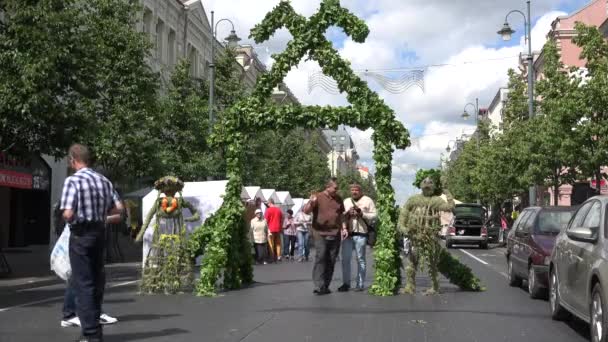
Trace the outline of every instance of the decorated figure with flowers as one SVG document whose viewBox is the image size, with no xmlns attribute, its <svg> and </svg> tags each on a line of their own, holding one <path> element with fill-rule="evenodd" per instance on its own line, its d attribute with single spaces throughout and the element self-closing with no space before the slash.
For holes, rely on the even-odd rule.
<svg viewBox="0 0 608 342">
<path fill-rule="evenodd" d="M 192 284 L 192 265 L 193 261 L 187 249 L 186 230 L 184 222 L 191 222 L 198 221 L 200 217 L 198 212 L 194 206 L 183 198 L 181 192 L 185 184 L 179 179 L 172 176 L 166 176 L 156 181 L 154 187 L 159 193 L 154 205 L 147 215 L 144 223 L 135 241 L 142 241 L 144 233 L 154 218 L 152 245 L 144 261 L 141 288 L 142 293 L 161 293 L 172 294 L 181 292 Z M 188 208 L 192 216 L 184 219 L 182 209 Z"/>
</svg>

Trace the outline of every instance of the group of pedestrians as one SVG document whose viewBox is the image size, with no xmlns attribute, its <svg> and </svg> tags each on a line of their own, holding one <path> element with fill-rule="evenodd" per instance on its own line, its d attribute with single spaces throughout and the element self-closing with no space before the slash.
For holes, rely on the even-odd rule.
<svg viewBox="0 0 608 342">
<path fill-rule="evenodd" d="M 365 287 L 366 268 L 367 264 L 366 255 L 370 234 L 374 232 L 377 214 L 373 200 L 363 194 L 361 184 L 350 184 L 350 197 L 344 200 L 339 196 L 337 179 L 331 178 L 323 191 L 312 195 L 307 203 L 294 216 L 292 210 L 287 210 L 286 216 L 271 198 L 268 202 L 268 207 L 263 215 L 261 209 L 256 209 L 255 216 L 250 223 L 251 237 L 255 247 L 256 263 L 263 264 L 285 260 L 309 261 L 309 241 L 312 236 L 315 252 L 313 271 L 314 293 L 320 295 L 331 293 L 329 287 L 333 276 L 335 264 L 340 253 L 342 264 L 342 284 L 337 290 L 341 292 L 349 291 L 351 287 L 351 261 L 354 253 L 356 259 L 357 273 L 354 291 L 363 291 Z"/>
<path fill-rule="evenodd" d="M 278 262 L 284 260 L 289 260 L 301 262 L 308 261 L 310 252 L 309 245 L 309 237 L 312 221 L 312 217 L 301 210 L 294 216 L 293 210 L 289 209 L 284 213 L 270 198 L 265 214 L 259 208 L 255 210 L 255 216 L 250 223 L 250 227 L 251 237 L 255 247 L 255 259 L 258 264 L 267 264 L 270 262 Z"/>
</svg>

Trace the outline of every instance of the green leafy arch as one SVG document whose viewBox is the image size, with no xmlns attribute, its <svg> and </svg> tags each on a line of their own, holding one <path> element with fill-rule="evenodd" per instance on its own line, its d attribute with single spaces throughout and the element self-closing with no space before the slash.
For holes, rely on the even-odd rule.
<svg viewBox="0 0 608 342">
<path fill-rule="evenodd" d="M 200 295 L 214 295 L 218 278 L 223 274 L 223 286 L 227 289 L 235 289 L 253 281 L 251 249 L 247 236 L 247 228 L 242 216 L 244 207 L 239 199 L 242 186 L 243 152 L 245 138 L 259 128 L 281 130 L 299 127 L 310 128 L 329 127 L 334 129 L 343 124 L 363 130 L 373 128 L 374 158 L 376 166 L 378 221 L 378 240 L 374 250 L 375 264 L 375 278 L 369 292 L 378 295 L 391 295 L 397 292 L 401 281 L 400 268 L 401 262 L 398 250 L 394 191 L 391 185 L 392 157 L 395 148 L 404 149 L 410 145 L 409 134 L 405 127 L 395 117 L 393 110 L 352 71 L 350 63 L 342 59 L 324 35 L 329 26 L 338 25 L 356 42 L 363 43 L 370 31 L 364 22 L 341 6 L 339 0 L 323 0 L 317 13 L 308 19 L 296 13 L 288 1 L 283 1 L 265 16 L 263 21 L 252 29 L 251 36 L 258 44 L 267 40 L 280 28 L 286 27 L 294 38 L 288 43 L 284 52 L 273 56 L 275 62 L 269 72 L 260 78 L 252 94 L 232 107 L 215 126 L 214 134 L 210 138 L 213 145 L 226 147 L 227 176 L 229 181 L 222 208 L 192 235 L 191 244 L 193 255 L 200 254 L 204 247 L 205 255 L 196 291 Z M 341 92 L 346 93 L 351 106 L 341 107 L 288 105 L 279 107 L 272 105 L 270 99 L 273 90 L 304 57 L 317 61 L 323 72 L 335 80 Z"/>
</svg>

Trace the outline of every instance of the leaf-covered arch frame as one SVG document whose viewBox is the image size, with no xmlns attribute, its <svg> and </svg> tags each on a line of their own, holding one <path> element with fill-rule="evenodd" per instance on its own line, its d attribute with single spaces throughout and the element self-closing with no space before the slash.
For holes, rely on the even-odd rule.
<svg viewBox="0 0 608 342">
<path fill-rule="evenodd" d="M 217 146 L 225 146 L 228 183 L 223 205 L 192 237 L 191 244 L 194 255 L 201 252 L 204 245 L 205 255 L 196 291 L 198 295 L 209 296 L 215 295 L 217 279 L 222 275 L 224 289 L 235 289 L 253 281 L 251 250 L 241 200 L 244 143 L 249 135 L 260 129 L 287 130 L 299 127 L 313 129 L 327 127 L 334 129 L 343 124 L 363 130 L 373 128 L 374 158 L 376 168 L 378 223 L 378 239 L 374 249 L 375 265 L 375 278 L 370 290 L 372 294 L 385 296 L 394 294 L 398 291 L 401 281 L 400 267 L 401 261 L 398 250 L 394 191 L 391 185 L 393 148 L 404 149 L 410 145 L 409 134 L 405 127 L 395 117 L 393 110 L 352 71 L 350 63 L 342 59 L 325 36 L 327 29 L 334 25 L 340 26 L 355 42 L 363 43 L 369 33 L 367 24 L 341 6 L 339 0 L 323 0 L 318 11 L 308 19 L 296 13 L 288 1 L 282 0 L 251 32 L 251 36 L 258 44 L 267 40 L 279 29 L 285 27 L 293 37 L 283 52 L 273 56 L 275 62 L 269 72 L 261 76 L 252 94 L 232 107 L 215 126 L 211 141 Z M 271 104 L 272 91 L 301 60 L 306 56 L 320 65 L 324 74 L 330 76 L 336 81 L 340 91 L 346 94 L 351 105 L 344 107 L 286 105 L 278 107 Z"/>
</svg>

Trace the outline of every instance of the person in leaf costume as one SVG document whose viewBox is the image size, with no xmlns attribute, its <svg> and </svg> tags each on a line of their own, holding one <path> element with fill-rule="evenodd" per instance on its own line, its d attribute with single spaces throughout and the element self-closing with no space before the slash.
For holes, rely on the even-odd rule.
<svg viewBox="0 0 608 342">
<path fill-rule="evenodd" d="M 184 199 L 181 192 L 185 184 L 176 177 L 168 176 L 156 181 L 154 185 L 158 192 L 158 196 L 153 207 L 149 212 L 135 241 L 142 241 L 145 232 L 154 217 L 155 219 L 152 246 L 145 260 L 142 277 L 141 290 L 145 293 L 162 293 L 171 294 L 178 293 L 192 284 L 192 260 L 188 252 L 187 246 L 185 222 L 192 222 L 200 220 L 200 216 L 196 208 L 190 203 Z M 182 209 L 188 208 L 193 216 L 184 219 Z"/>
<path fill-rule="evenodd" d="M 416 273 L 421 262 L 426 263 L 433 287 L 427 290 L 427 294 L 433 294 L 439 292 L 438 269 L 439 259 L 441 247 L 437 239 L 438 233 L 441 229 L 440 218 L 441 211 L 451 211 L 454 206 L 454 200 L 448 195 L 448 202 L 444 201 L 440 196 L 434 196 L 435 186 L 433 181 L 429 176 L 421 182 L 420 187 L 423 193 L 410 197 L 402 209 L 399 220 L 399 225 L 403 233 L 410 238 L 412 246 L 412 251 L 409 255 L 409 263 L 406 269 L 406 286 L 404 290 L 405 293 L 414 294 L 416 289 Z"/>
</svg>

